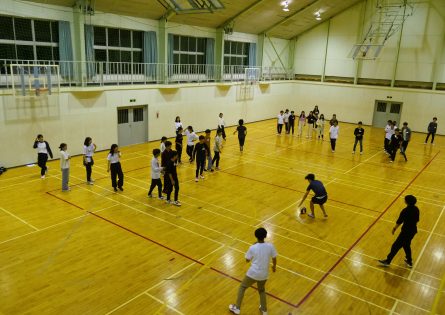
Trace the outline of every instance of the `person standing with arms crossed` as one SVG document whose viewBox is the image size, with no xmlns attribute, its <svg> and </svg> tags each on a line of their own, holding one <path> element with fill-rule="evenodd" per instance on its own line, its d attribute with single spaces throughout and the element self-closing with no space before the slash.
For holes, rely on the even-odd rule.
<svg viewBox="0 0 445 315">
<path fill-rule="evenodd" d="M 257 238 L 257 242 L 251 246 L 245 255 L 246 261 L 247 263 L 251 262 L 251 265 L 239 288 L 236 304 L 230 304 L 229 309 L 233 314 L 241 314 L 241 307 L 244 295 L 246 289 L 252 286 L 256 281 L 260 300 L 260 310 L 263 315 L 267 315 L 267 304 L 265 286 L 269 273 L 270 258 L 273 262 L 272 271 L 276 273 L 277 258 L 277 252 L 273 244 L 264 241 L 267 235 L 267 230 L 263 228 L 258 228 L 255 232 L 255 237 Z"/>
<path fill-rule="evenodd" d="M 360 154 L 363 154 L 363 146 L 362 142 L 363 140 L 364 130 L 362 127 L 362 123 L 360 120 L 358 123 L 358 127 L 354 129 L 355 141 L 353 148 L 352 154 L 355 154 L 356 147 L 358 142 L 360 143 Z"/>
<path fill-rule="evenodd" d="M 431 144 L 434 145 L 434 140 L 437 129 L 437 117 L 435 117 L 434 116 L 433 121 L 430 122 L 428 126 L 428 134 L 427 136 L 424 144 L 427 144 L 429 138 L 431 134 L 432 137 Z"/>
<path fill-rule="evenodd" d="M 305 178 L 309 183 L 306 192 L 297 208 L 300 208 L 303 203 L 312 189 L 315 195 L 311 198 L 310 207 L 311 213 L 307 215 L 312 218 L 315 218 L 314 211 L 314 204 L 318 204 L 323 212 L 325 218 L 329 217 L 328 216 L 325 210 L 324 205 L 328 198 L 326 190 L 324 186 L 321 181 L 315 180 L 315 174 L 308 174 Z"/>
<path fill-rule="evenodd" d="M 396 223 L 392 230 L 392 234 L 394 235 L 400 225 L 402 225 L 401 231 L 399 235 L 395 241 L 392 245 L 391 250 L 386 259 L 378 260 L 384 266 L 389 266 L 391 262 L 400 249 L 403 248 L 405 252 L 406 257 L 404 261 L 409 268 L 412 268 L 413 264 L 412 261 L 411 242 L 417 232 L 417 223 L 420 218 L 420 212 L 416 205 L 417 200 L 415 196 L 411 195 L 407 195 L 405 198 L 405 202 L 407 206 L 402 210 Z"/>
</svg>

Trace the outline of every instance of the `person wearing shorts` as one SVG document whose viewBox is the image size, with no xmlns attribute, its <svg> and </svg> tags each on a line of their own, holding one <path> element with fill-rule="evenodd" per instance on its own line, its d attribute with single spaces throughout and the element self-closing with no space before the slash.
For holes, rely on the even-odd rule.
<svg viewBox="0 0 445 315">
<path fill-rule="evenodd" d="M 315 180 L 315 174 L 308 174 L 305 178 L 309 183 L 306 192 L 298 206 L 299 207 L 302 205 L 311 190 L 316 194 L 311 198 L 310 207 L 311 213 L 307 215 L 312 218 L 315 218 L 314 211 L 314 205 L 317 204 L 319 205 L 323 213 L 325 218 L 328 217 L 325 210 L 324 205 L 328 198 L 328 196 L 325 188 L 321 181 Z"/>
</svg>

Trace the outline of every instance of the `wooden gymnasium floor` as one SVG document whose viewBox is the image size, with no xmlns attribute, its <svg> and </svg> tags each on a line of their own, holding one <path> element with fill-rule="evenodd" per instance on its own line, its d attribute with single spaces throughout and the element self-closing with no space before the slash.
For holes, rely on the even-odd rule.
<svg viewBox="0 0 445 315">
<path fill-rule="evenodd" d="M 389 164 L 387 156 L 382 152 L 383 133 L 381 129 L 365 127 L 365 155 L 351 155 L 354 125 L 341 123 L 337 153 L 331 154 L 328 140 L 323 142 L 275 134 L 275 119 L 247 125 L 248 133 L 244 154 L 240 155 L 236 138 L 228 128 L 228 138 L 221 160 L 221 169 L 198 183 L 194 183 L 194 166 L 185 163 L 179 168 L 181 208 L 147 197 L 150 175 L 151 149 L 160 146 L 158 142 L 122 148 L 122 163 L 125 176 L 125 192 L 113 193 L 106 169 L 106 152 L 96 153 L 93 174 L 95 186 L 85 185 L 85 172 L 79 156 L 71 160 L 71 192 L 62 194 L 58 160 L 51 162 L 48 179 L 40 180 L 38 167 L 13 168 L 0 177 L 0 251 L 1 257 L 0 312 L 7 314 L 228 314 L 227 305 L 234 302 L 239 284 L 248 267 L 243 254 L 254 241 L 253 230 L 260 226 L 266 227 L 279 253 L 277 273 L 271 275 L 267 285 L 269 314 L 426 314 L 430 313 L 445 314 L 443 293 L 445 266 L 445 202 L 443 138 L 438 137 L 436 146 L 423 145 L 424 134 L 415 134 L 408 148 L 408 164 L 399 156 L 394 164 Z M 421 212 L 419 231 L 412 244 L 415 265 L 412 270 L 405 268 L 403 251 L 398 254 L 390 268 L 380 268 L 376 259 L 385 257 L 394 239 L 390 231 L 403 205 L 405 194 L 417 195 Z M 296 217 L 296 205 L 308 185 L 303 177 L 311 171 L 328 186 L 329 200 L 326 206 L 330 218 L 322 220 L 318 208 L 316 220 Z M 250 288 L 245 295 L 242 314 L 258 314 L 258 294 Z"/>
</svg>

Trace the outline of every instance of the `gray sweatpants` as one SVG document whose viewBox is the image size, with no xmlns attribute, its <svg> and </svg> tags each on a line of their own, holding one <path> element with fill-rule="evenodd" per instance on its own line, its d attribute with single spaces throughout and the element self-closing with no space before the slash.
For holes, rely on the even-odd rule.
<svg viewBox="0 0 445 315">
<path fill-rule="evenodd" d="M 69 184 L 69 168 L 63 168 L 65 169 L 61 169 L 62 173 L 62 190 L 64 190 L 64 191 L 69 189 L 68 182 Z"/>
<path fill-rule="evenodd" d="M 265 284 L 267 280 L 259 281 L 255 280 L 251 278 L 246 275 L 241 284 L 239 288 L 236 305 L 240 310 L 245 291 L 249 287 L 256 282 L 257 284 L 260 300 L 261 311 L 267 311 L 267 304 L 266 299 Z"/>
</svg>

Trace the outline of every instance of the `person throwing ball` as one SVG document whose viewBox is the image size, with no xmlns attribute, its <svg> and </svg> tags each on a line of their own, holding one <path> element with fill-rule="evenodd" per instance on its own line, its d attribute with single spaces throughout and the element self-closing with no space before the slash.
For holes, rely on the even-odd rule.
<svg viewBox="0 0 445 315">
<path fill-rule="evenodd" d="M 315 180 L 315 174 L 308 174 L 305 178 L 309 183 L 306 192 L 297 208 L 300 208 L 303 203 L 311 190 L 315 193 L 310 202 L 310 207 L 311 213 L 308 213 L 308 217 L 315 218 L 314 211 L 314 204 L 318 204 L 323 212 L 325 218 L 328 217 L 325 210 L 324 205 L 328 198 L 326 190 L 321 181 Z"/>
</svg>

